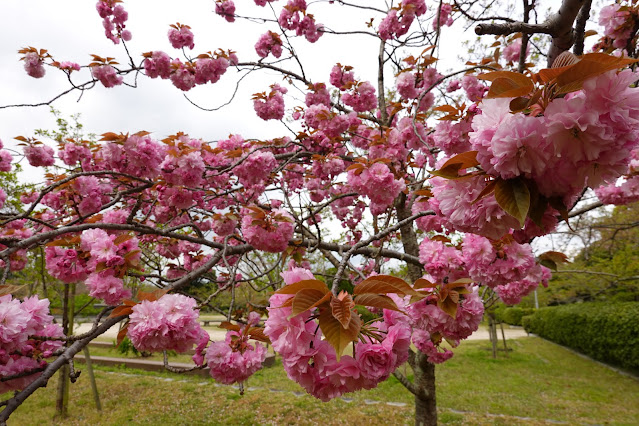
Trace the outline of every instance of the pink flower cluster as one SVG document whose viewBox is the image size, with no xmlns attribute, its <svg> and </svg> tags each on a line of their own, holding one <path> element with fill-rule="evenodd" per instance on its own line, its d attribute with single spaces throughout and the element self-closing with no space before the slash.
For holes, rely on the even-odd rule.
<svg viewBox="0 0 639 426">
<path fill-rule="evenodd" d="M 297 382 L 310 394 L 324 401 L 339 397 L 344 393 L 373 388 L 380 382 L 388 378 L 391 373 L 407 359 L 410 342 L 410 332 L 403 324 L 397 324 L 389 326 L 382 322 L 373 323 L 371 327 L 377 327 L 383 338 L 380 342 L 368 340 L 364 343 L 359 341 L 355 346 L 355 356 L 343 355 L 338 362 L 334 350 L 329 343 L 321 339 L 322 335 L 316 322 L 312 320 L 310 310 L 290 319 L 291 307 L 280 307 L 291 295 L 273 295 L 270 299 L 269 315 L 265 327 L 265 333 L 271 340 L 274 350 L 282 356 L 284 367 L 289 377 Z M 288 285 L 303 279 L 315 279 L 310 271 L 298 267 L 281 274 Z"/>
<path fill-rule="evenodd" d="M 408 0 L 401 3 L 399 7 L 391 9 L 381 23 L 378 29 L 378 33 L 383 40 L 388 40 L 400 37 L 407 33 L 415 18 L 422 15 L 426 12 L 426 8 L 424 0 Z"/>
<path fill-rule="evenodd" d="M 55 163 L 54 156 L 54 152 L 52 148 L 46 145 L 42 144 L 38 144 L 34 145 L 29 145 L 24 148 L 24 153 L 30 165 L 34 167 L 46 167 L 51 166 Z"/>
<path fill-rule="evenodd" d="M 438 13 L 433 20 L 433 25 L 434 29 L 438 29 L 442 26 L 451 26 L 454 22 L 451 14 L 452 12 L 452 5 L 445 3 L 441 3 L 441 4 L 438 10 Z"/>
<path fill-rule="evenodd" d="M 191 62 L 184 63 L 178 58 L 171 60 L 170 56 L 164 52 L 160 51 L 149 52 L 144 54 L 145 58 L 144 65 L 146 75 L 152 78 L 170 79 L 174 86 L 186 92 L 199 84 L 216 83 L 226 71 L 231 61 L 238 61 L 234 54 L 227 57 L 221 54 L 214 56 L 200 55 L 195 63 Z"/>
<path fill-rule="evenodd" d="M 231 0 L 216 0 L 215 13 L 220 16 L 224 17 L 226 21 L 231 23 L 235 21 L 235 10 L 236 10 L 234 2 Z"/>
<path fill-rule="evenodd" d="M 128 137 L 124 143 L 108 142 L 98 154 L 107 166 L 113 170 L 143 178 L 155 178 L 158 174 L 166 153 L 166 146 L 154 140 L 148 135 L 137 135 L 135 134 Z"/>
<path fill-rule="evenodd" d="M 464 76 L 461 81 L 461 85 L 465 92 L 469 100 L 473 102 L 479 102 L 484 96 L 488 92 L 489 88 L 482 83 L 473 75 L 469 74 Z"/>
<path fill-rule="evenodd" d="M 282 95 L 289 91 L 284 87 L 275 84 L 271 86 L 271 90 L 268 96 L 262 97 L 258 97 L 254 99 L 254 108 L 257 115 L 264 120 L 281 120 L 284 116 L 284 100 Z"/>
<path fill-rule="evenodd" d="M 631 11 L 626 7 L 622 9 L 622 5 L 618 3 L 614 3 L 603 7 L 600 12 L 598 23 L 604 27 L 604 35 L 612 39 L 612 43 L 615 48 L 621 49 L 625 48 L 634 29 L 635 23 Z"/>
<path fill-rule="evenodd" d="M 507 61 L 512 62 L 518 62 L 520 59 L 522 40 L 521 38 L 518 38 L 512 42 L 505 47 L 502 53 L 502 57 Z M 530 52 L 530 46 L 531 45 L 527 44 L 526 51 L 526 58 Z"/>
<path fill-rule="evenodd" d="M 346 93 L 342 96 L 342 101 L 348 106 L 352 107 L 355 112 L 364 112 L 372 110 L 377 107 L 377 100 L 375 88 L 368 82 L 361 82 L 353 87 L 353 91 Z"/>
<path fill-rule="evenodd" d="M 241 163 L 235 168 L 235 172 L 240 182 L 244 187 L 249 188 L 258 185 L 264 185 L 269 179 L 270 175 L 277 166 L 278 162 L 272 152 L 268 151 L 258 151 L 251 154 Z"/>
<path fill-rule="evenodd" d="M 460 278 L 467 276 L 464 267 L 464 260 L 461 255 L 460 251 L 453 247 L 445 245 L 443 242 L 434 240 L 425 239 L 420 243 L 419 254 L 419 259 L 424 265 L 425 270 L 437 283 L 452 282 Z"/>
<path fill-rule="evenodd" d="M 409 305 L 404 308 L 408 315 L 409 322 L 413 328 L 412 340 L 418 349 L 427 354 L 430 362 L 437 363 L 444 362 L 452 356 L 452 352 L 448 350 L 441 351 L 439 347 L 442 337 L 455 344 L 468 337 L 477 330 L 484 313 L 484 307 L 476 287 L 468 294 L 462 295 L 455 318 L 442 311 L 430 297 Z"/>
<path fill-rule="evenodd" d="M 169 55 L 164 52 L 160 51 L 153 51 L 145 55 L 146 57 L 143 64 L 144 66 L 146 75 L 151 78 L 155 78 L 159 77 L 163 79 L 168 79 L 171 74 L 171 59 Z"/>
<path fill-rule="evenodd" d="M 92 155 L 88 147 L 71 142 L 66 142 L 62 148 L 58 150 L 58 157 L 67 165 L 72 166 L 76 165 L 79 161 L 84 162 L 91 159 Z"/>
<path fill-rule="evenodd" d="M 22 58 L 24 61 L 24 68 L 28 75 L 34 78 L 42 78 L 46 72 L 44 68 L 42 59 L 38 53 L 34 52 L 29 52 Z"/>
<path fill-rule="evenodd" d="M 204 332 L 198 322 L 199 312 L 196 308 L 196 301 L 189 297 L 178 294 L 167 294 L 155 301 L 144 300 L 133 306 L 127 334 L 134 346 L 139 350 L 154 352 L 166 350 L 174 350 L 180 353 L 188 351 L 201 340 Z"/>
<path fill-rule="evenodd" d="M 73 249 L 54 246 L 45 247 L 45 258 L 47 271 L 55 278 L 67 283 L 79 282 L 84 280 L 88 275 L 88 271 L 85 259 L 82 258 L 77 250 Z"/>
<path fill-rule="evenodd" d="M 243 382 L 261 368 L 267 352 L 266 347 L 259 343 L 253 345 L 249 343 L 247 337 L 242 332 L 228 331 L 224 342 L 214 342 L 207 348 L 205 357 L 212 377 L 217 381 L 224 384 L 230 384 Z"/>
<path fill-rule="evenodd" d="M 111 88 L 122 84 L 123 80 L 123 77 L 118 75 L 116 70 L 113 66 L 109 65 L 97 65 L 91 67 L 91 71 L 94 78 L 99 80 L 105 88 Z"/>
<path fill-rule="evenodd" d="M 404 181 L 396 178 L 385 163 L 377 162 L 357 174 L 356 168 L 348 171 L 348 184 L 357 192 L 368 197 L 371 201 L 371 212 L 374 214 L 379 214 L 384 211 L 392 204 L 394 200 L 406 187 Z"/>
<path fill-rule="evenodd" d="M 470 277 L 477 282 L 492 288 L 515 281 L 519 281 L 529 276 L 534 268 L 538 268 L 530 244 L 519 244 L 514 241 L 507 242 L 499 241 L 493 244 L 486 238 L 472 234 L 466 234 L 463 243 L 463 256 L 466 262 L 466 268 Z"/>
<path fill-rule="evenodd" d="M 318 137 L 333 139 L 338 137 L 352 126 L 357 126 L 360 122 L 355 111 L 348 114 L 340 114 L 332 112 L 325 104 L 319 103 L 311 106 L 305 110 L 304 117 L 305 124 L 310 128 L 319 130 Z"/>
<path fill-rule="evenodd" d="M 634 202 L 639 201 L 639 176 L 635 175 L 626 179 L 626 180 L 619 185 L 614 184 L 605 185 L 595 189 L 595 193 L 601 202 L 605 204 L 622 205 L 626 205 Z"/>
<path fill-rule="evenodd" d="M 25 239 L 33 235 L 32 229 L 25 226 L 27 222 L 25 218 L 18 220 L 14 220 L 7 223 L 2 227 L 0 229 L 0 238 L 17 239 L 15 240 Z M 18 271 L 24 269 L 27 263 L 27 249 L 19 249 L 9 256 L 9 265 L 10 271 Z M 0 259 L 0 268 L 4 268 L 6 265 L 5 260 Z M 0 250 L 3 250 L 7 248 L 4 244 L 0 244 Z"/>
<path fill-rule="evenodd" d="M 486 184 L 482 176 L 477 177 L 460 180 L 448 180 L 440 178 L 431 178 L 433 197 L 429 203 L 439 216 L 443 217 L 449 228 L 465 232 L 475 233 L 496 240 L 500 238 L 510 230 L 520 228 L 517 220 L 505 212 L 497 203 L 494 197 L 485 197 L 475 202 Z"/>
<path fill-rule="evenodd" d="M 303 36 L 311 43 L 316 42 L 323 34 L 322 30 L 323 26 L 316 23 L 312 14 L 307 14 L 306 11 L 307 5 L 305 0 L 289 0 L 287 4 L 282 10 L 278 19 L 278 21 L 281 27 L 288 30 L 295 31 L 297 36 Z"/>
<path fill-rule="evenodd" d="M 176 25 L 172 25 L 168 32 L 168 37 L 171 44 L 174 48 L 179 49 L 187 47 L 192 50 L 194 47 L 194 36 L 189 26 L 185 25 L 180 25 L 179 23 Z"/>
<path fill-rule="evenodd" d="M 350 71 L 351 67 L 345 67 L 340 64 L 336 64 L 336 65 L 332 67 L 331 72 L 329 76 L 329 83 L 342 91 L 346 90 L 355 84 L 355 80 L 354 73 Z"/>
<path fill-rule="evenodd" d="M 263 58 L 267 57 L 271 52 L 275 58 L 279 58 L 282 53 L 282 41 L 279 34 L 275 33 L 271 31 L 268 31 L 260 36 L 257 43 L 255 45 L 255 49 L 259 57 Z"/>
<path fill-rule="evenodd" d="M 629 87 L 638 77 L 631 69 L 618 72 L 612 71 L 584 81 L 583 90 L 566 97 L 552 100 L 541 117 L 521 114 L 511 114 L 509 110 L 509 99 L 490 99 L 482 102 L 482 113 L 474 117 L 470 137 L 472 148 L 478 152 L 477 158 L 482 168 L 489 173 L 506 179 L 521 176 L 534 180 L 542 195 L 549 197 L 558 196 L 563 198 L 566 205 L 586 186 L 597 187 L 603 182 L 612 182 L 625 172 L 631 152 L 637 145 L 638 139 L 634 136 L 639 129 L 639 92 Z"/>
<path fill-rule="evenodd" d="M 330 106 L 331 99 L 330 94 L 326 87 L 326 83 L 315 83 L 309 87 L 309 90 L 305 96 L 305 104 L 309 107 L 316 104 L 322 104 L 326 106 Z"/>
<path fill-rule="evenodd" d="M 32 336 L 55 337 L 63 337 L 62 328 L 57 324 L 53 324 L 53 318 L 49 313 L 49 302 L 46 298 L 41 300 L 34 296 L 30 297 L 21 302 L 10 295 L 0 296 L 0 378 L 6 378 L 33 370 L 35 374 L 0 382 L 0 394 L 14 390 L 22 390 L 38 377 L 39 373 L 35 370 L 45 367 L 47 363 L 42 359 L 52 356 L 53 352 L 63 346 L 63 341 L 29 339 Z"/>
<path fill-rule="evenodd" d="M 137 238 L 122 238 L 118 240 L 118 235 L 110 235 L 102 229 L 90 229 L 83 232 L 81 236 L 81 249 L 91 255 L 87 263 L 87 270 L 92 271 L 84 283 L 90 291 L 90 295 L 104 300 L 108 305 L 117 305 L 124 299 L 131 296 L 131 291 L 123 286 L 123 281 L 121 277 L 128 267 L 138 265 L 140 257 Z"/>
<path fill-rule="evenodd" d="M 540 283 L 546 287 L 551 275 L 550 269 L 540 265 L 535 265 L 530 271 L 528 276 L 519 281 L 514 281 L 504 285 L 500 285 L 495 288 L 496 292 L 503 302 L 509 305 L 514 305 L 520 303 L 521 299 L 536 289 Z"/>
<path fill-rule="evenodd" d="M 471 147 L 469 137 L 469 133 L 472 131 L 470 119 L 462 119 L 457 122 L 446 120 L 441 121 L 435 126 L 435 130 L 432 134 L 432 139 L 435 146 L 443 150 L 446 155 L 450 156 L 464 152 L 470 151 Z"/>
<path fill-rule="evenodd" d="M 128 18 L 128 14 L 122 5 L 113 0 L 99 0 L 96 5 L 99 16 L 103 19 L 103 24 L 106 37 L 111 40 L 115 44 L 119 44 L 120 40 L 129 41 L 132 36 L 129 30 L 125 29 L 126 25 L 125 24 Z"/>
<path fill-rule="evenodd" d="M 252 215 L 246 213 L 242 220 L 241 227 L 242 234 L 246 241 L 257 249 L 269 252 L 283 252 L 288 246 L 288 242 L 292 238 L 295 226 L 293 218 L 289 213 L 282 209 L 266 212 L 266 218 L 259 220 Z"/>
<path fill-rule="evenodd" d="M 11 154 L 8 150 L 4 149 L 3 150 L 4 146 L 2 140 L 0 140 L 0 171 L 2 172 L 6 172 L 11 171 L 12 167 L 12 162 L 13 158 Z"/>
</svg>

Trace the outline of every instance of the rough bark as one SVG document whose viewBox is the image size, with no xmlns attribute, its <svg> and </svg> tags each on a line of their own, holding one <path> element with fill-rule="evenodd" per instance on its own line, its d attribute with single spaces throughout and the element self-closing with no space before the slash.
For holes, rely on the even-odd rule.
<svg viewBox="0 0 639 426">
<path fill-rule="evenodd" d="M 521 22 L 495 23 L 487 24 L 483 23 L 476 26 L 475 29 L 476 34 L 481 35 L 491 34 L 498 35 L 506 35 L 521 32 L 525 34 L 533 34 L 538 33 L 547 34 L 552 36 L 552 40 L 548 55 L 548 60 L 547 64 L 550 68 L 558 55 L 570 49 L 575 41 L 576 32 L 573 28 L 573 24 L 579 13 L 582 7 L 590 7 L 591 0 L 563 0 L 562 4 L 557 12 L 549 17 L 543 24 L 532 24 Z"/>
<path fill-rule="evenodd" d="M 435 366 L 427 361 L 427 356 L 418 350 L 415 356 L 415 361 L 411 364 L 414 371 L 414 378 L 413 387 L 415 398 L 415 424 L 424 426 L 437 425 L 436 395 L 435 380 Z M 419 256 L 419 246 L 412 222 L 400 228 L 400 232 L 403 246 L 405 253 L 417 257 Z M 401 193 L 396 210 L 399 221 L 411 216 L 411 212 L 406 203 L 407 200 L 405 195 Z M 407 263 L 409 279 L 413 282 L 420 278 L 423 273 L 423 269 L 418 265 Z"/>
<path fill-rule="evenodd" d="M 421 394 L 415 395 L 415 426 L 437 426 L 436 392 L 435 383 L 435 365 L 427 361 L 427 356 L 417 350 L 414 371 L 414 383 Z"/>
</svg>

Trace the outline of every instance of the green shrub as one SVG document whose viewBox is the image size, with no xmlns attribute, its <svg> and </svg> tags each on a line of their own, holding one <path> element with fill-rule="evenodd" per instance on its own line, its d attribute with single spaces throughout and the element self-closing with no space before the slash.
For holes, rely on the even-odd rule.
<svg viewBox="0 0 639 426">
<path fill-rule="evenodd" d="M 639 303 L 632 302 L 622 303 L 584 303 L 542 308 L 538 310 L 532 315 L 524 317 L 523 324 L 527 332 L 535 334 L 588 355 L 595 359 L 631 370 L 639 372 Z"/>
<path fill-rule="evenodd" d="M 498 322 L 503 322 L 512 325 L 522 326 L 522 317 L 532 314 L 534 312 L 534 308 L 509 307 L 503 305 L 495 309 L 495 317 Z"/>
</svg>

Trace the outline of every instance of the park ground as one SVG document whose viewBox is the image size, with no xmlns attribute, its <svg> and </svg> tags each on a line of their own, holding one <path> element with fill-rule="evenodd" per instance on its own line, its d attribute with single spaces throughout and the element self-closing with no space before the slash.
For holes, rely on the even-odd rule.
<svg viewBox="0 0 639 426">
<path fill-rule="evenodd" d="M 94 425 L 133 424 L 164 425 L 227 424 L 231 425 L 274 424 L 332 425 L 411 424 L 414 409 L 411 395 L 392 377 L 376 389 L 354 393 L 325 404 L 309 396 L 295 383 L 288 380 L 278 360 L 275 366 L 256 373 L 246 384 L 246 392 L 242 397 L 236 387 L 216 384 L 212 379 L 166 373 L 153 373 L 121 368 L 95 366 L 96 379 L 103 408 L 102 412 L 96 411 L 88 379 L 85 374 L 71 387 L 69 419 L 54 419 L 55 382 L 40 390 L 19 408 L 9 420 L 10 425 L 50 424 L 61 425 Z M 451 360 L 437 367 L 437 393 L 440 423 L 477 425 L 603 424 L 633 425 L 639 422 L 639 379 L 618 372 L 537 337 L 508 339 L 509 352 L 500 351 L 497 359 L 492 358 L 489 341 L 475 340 L 462 343 Z"/>
</svg>

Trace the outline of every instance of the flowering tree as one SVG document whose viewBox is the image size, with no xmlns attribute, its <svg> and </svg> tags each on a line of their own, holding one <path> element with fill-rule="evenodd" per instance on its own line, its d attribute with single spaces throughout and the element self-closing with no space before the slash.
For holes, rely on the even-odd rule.
<svg viewBox="0 0 639 426">
<path fill-rule="evenodd" d="M 96 7 L 108 39 L 123 46 L 123 60 L 95 55 L 89 64 L 64 61 L 38 46 L 19 50 L 26 73 L 40 79 L 48 72 L 64 72 L 71 86 L 65 93 L 134 84 L 140 78 L 163 79 L 180 91 L 246 76 L 262 69 L 280 76 L 252 100 L 255 113 L 261 120 L 281 122 L 284 135 L 266 139 L 245 139 L 239 133 L 211 143 L 180 132 L 160 140 L 146 131 L 104 133 L 98 142 L 71 137 L 57 139 L 57 149 L 31 136 L 20 136 L 21 153 L 0 149 L 0 171 L 9 171 L 22 155 L 32 167 L 44 168 L 46 183 L 21 195 L 24 211 L 5 210 L 1 224 L 2 295 L 0 299 L 0 389 L 18 391 L 2 403 L 1 422 L 64 365 L 74 380 L 73 355 L 118 322 L 137 349 L 151 351 L 196 349 L 195 367 L 208 366 L 213 377 L 223 383 L 240 383 L 262 366 L 268 341 L 282 358 L 287 375 L 323 402 L 358 389 L 370 389 L 393 374 L 415 396 L 416 424 L 436 424 L 435 365 L 451 358 L 453 348 L 477 329 L 486 304 L 499 298 L 512 305 L 550 278 L 550 268 L 566 259 L 561 253 L 548 252 L 535 257 L 529 242 L 552 231 L 573 212 L 592 208 L 577 205 L 586 188 L 595 188 L 603 203 L 635 200 L 639 98 L 632 69 L 637 15 L 635 1 L 607 6 L 599 14 L 605 34 L 589 53 L 583 55 L 590 1 L 565 0 L 543 23 L 530 22 L 536 1 L 524 0 L 521 21 L 508 16 L 486 16 L 484 1 L 431 2 L 407 0 L 389 5 L 339 1 L 321 2 L 256 0 L 253 8 L 226 0 L 215 1 L 219 24 L 238 25 L 240 20 L 264 23 L 262 35 L 255 34 L 255 54 L 195 43 L 197 31 L 185 24 L 167 24 L 172 53 L 156 50 L 132 55 L 135 29 L 129 30 L 126 6 L 118 0 L 99 0 Z M 44 246 L 47 273 L 67 284 L 84 283 L 92 296 L 109 304 L 86 334 L 70 335 L 52 321 L 47 300 L 34 296 L 21 301 L 12 295 L 11 272 L 22 269 L 34 249 Z M 354 67 L 335 63 L 329 75 L 311 78 L 298 53 L 322 38 L 340 39 L 357 33 L 377 40 L 377 80 L 367 82 Z M 500 35 L 488 55 L 444 75 L 435 56 L 443 36 L 456 19 L 477 22 L 475 33 Z M 231 324 L 237 286 L 249 286 L 270 296 L 264 328 L 255 312 Z M 199 308 L 218 309 L 216 297 L 230 292 L 226 341 L 212 342 L 197 320 Z M 312 9 L 322 5 L 369 20 L 363 27 L 341 32 L 323 25 Z M 205 274 L 219 286 L 215 292 L 197 300 L 181 292 Z M 551 37 L 547 53 L 530 39 L 538 33 Z M 134 281 L 157 286 L 156 293 L 132 292 Z M 395 369 L 407 361 L 415 374 L 412 382 Z M 548 69 L 528 60 L 542 53 L 548 56 Z M 318 276 L 320 262 L 330 263 L 335 273 Z M 401 263 L 408 268 L 403 278 L 387 274 Z M 367 310 L 376 319 L 364 322 L 360 313 Z M 327 237 L 338 228 L 340 238 Z"/>
</svg>

